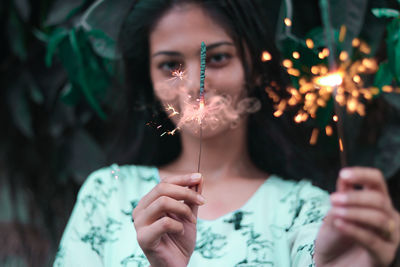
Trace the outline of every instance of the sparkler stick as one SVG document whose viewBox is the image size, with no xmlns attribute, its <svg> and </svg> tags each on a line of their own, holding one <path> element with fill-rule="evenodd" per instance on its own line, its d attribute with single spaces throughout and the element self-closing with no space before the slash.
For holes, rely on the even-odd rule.
<svg viewBox="0 0 400 267">
<path fill-rule="evenodd" d="M 200 75 L 200 90 L 199 107 L 200 111 L 204 110 L 204 82 L 205 78 L 206 58 L 206 46 L 204 42 L 202 42 L 201 47 L 201 54 Z M 199 152 L 198 165 L 197 172 L 200 172 L 201 155 L 202 147 L 202 115 L 203 117 L 202 111 L 200 114 L 200 131 L 199 135 L 200 137 L 199 148 Z M 197 187 L 196 190 L 197 192 Z"/>
<path fill-rule="evenodd" d="M 337 69 L 335 58 L 335 49 L 334 34 L 332 28 L 330 17 L 330 9 L 328 0 L 320 0 L 320 7 L 322 15 L 322 20 L 324 27 L 327 46 L 330 52 L 328 57 L 329 69 L 331 73 L 335 72 Z M 342 168 L 346 166 L 347 162 L 345 150 L 344 137 L 344 130 L 343 119 L 344 115 L 341 108 L 340 109 L 339 103 L 335 100 L 337 93 L 338 88 L 340 84 L 335 83 L 333 86 L 334 111 L 338 118 L 338 121 L 336 122 L 340 152 L 340 160 Z"/>
<path fill-rule="evenodd" d="M 200 170 L 201 157 L 202 147 L 202 124 L 204 105 L 204 82 L 205 78 L 206 58 L 206 46 L 204 42 L 202 42 L 201 46 L 201 50 L 200 57 L 201 55 L 200 68 L 200 85 L 199 106 L 199 111 L 200 109 L 199 116 L 199 122 L 200 126 L 199 127 L 199 139 L 200 137 L 199 146 L 199 151 L 198 162 L 197 171 L 199 174 Z M 195 186 L 195 190 L 197 193 L 198 189 L 198 185 Z"/>
</svg>

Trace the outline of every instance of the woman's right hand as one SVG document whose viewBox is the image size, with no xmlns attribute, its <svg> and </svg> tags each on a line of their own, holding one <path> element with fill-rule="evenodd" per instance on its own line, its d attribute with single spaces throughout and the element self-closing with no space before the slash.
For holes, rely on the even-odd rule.
<svg viewBox="0 0 400 267">
<path fill-rule="evenodd" d="M 203 179 L 200 173 L 186 175 L 166 177 L 147 194 L 140 201 L 132 213 L 137 234 L 138 242 L 150 263 L 152 267 L 171 266 L 178 267 L 187 266 L 195 247 L 196 237 L 196 227 L 198 206 L 205 204 L 204 199 L 201 195 Z M 198 185 L 198 192 L 192 189 L 190 189 Z"/>
</svg>

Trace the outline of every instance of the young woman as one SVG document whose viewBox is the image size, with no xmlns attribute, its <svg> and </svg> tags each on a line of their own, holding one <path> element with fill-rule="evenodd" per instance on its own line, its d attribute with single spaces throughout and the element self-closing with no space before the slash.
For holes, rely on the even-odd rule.
<svg viewBox="0 0 400 267">
<path fill-rule="evenodd" d="M 254 1 L 207 0 L 141 0 L 134 4 L 121 31 L 121 49 L 124 60 L 129 91 L 125 97 L 130 104 L 141 103 L 142 107 L 134 110 L 126 120 L 139 128 L 132 133 L 133 162 L 141 165 L 112 166 L 95 172 L 87 179 L 80 192 L 73 213 L 65 231 L 54 266 L 61 266 L 313 266 L 390 266 L 400 241 L 400 216 L 392 206 L 383 177 L 378 170 L 366 168 L 348 168 L 341 171 L 337 183 L 337 191 L 331 195 L 305 181 L 286 180 L 274 174 L 274 159 L 279 151 L 262 148 L 263 131 L 274 130 L 267 122 L 271 115 L 271 106 L 262 90 L 273 80 L 284 86 L 285 82 L 279 67 L 279 58 L 264 28 L 263 17 Z M 196 111 L 200 81 L 200 45 L 203 41 L 207 46 L 207 64 L 205 90 L 205 103 L 214 103 L 214 109 L 208 107 L 202 122 L 202 144 L 201 173 L 193 173 L 197 168 L 200 136 L 199 123 L 184 116 Z M 180 114 L 170 118 L 176 126 L 180 126 L 180 134 L 170 138 L 158 138 L 149 146 L 155 135 L 137 125 L 152 121 L 151 110 L 156 110 L 166 119 L 166 114 L 161 110 L 169 105 Z M 273 60 L 263 63 L 259 57 L 265 49 L 273 55 Z M 183 70 L 178 76 L 171 80 L 171 72 Z M 353 190 L 354 185 L 362 185 L 362 190 Z"/>
</svg>

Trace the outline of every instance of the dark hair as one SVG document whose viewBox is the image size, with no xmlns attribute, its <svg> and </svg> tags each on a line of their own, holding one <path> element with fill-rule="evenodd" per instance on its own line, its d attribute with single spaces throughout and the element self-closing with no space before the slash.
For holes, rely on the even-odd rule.
<svg viewBox="0 0 400 267">
<path fill-rule="evenodd" d="M 218 23 L 223 27 L 236 43 L 244 66 L 248 95 L 252 97 L 256 97 L 263 103 L 260 111 L 249 116 L 248 125 L 248 146 L 250 157 L 257 167 L 268 172 L 276 173 L 289 178 L 295 178 L 289 165 L 295 162 L 290 159 L 293 154 L 293 147 L 285 136 L 280 125 L 273 116 L 272 103 L 265 92 L 265 87 L 273 81 L 282 88 L 286 87 L 288 79 L 280 64 L 280 57 L 274 43 L 274 39 L 268 28 L 268 18 L 256 0 L 141 0 L 134 3 L 122 27 L 119 38 L 119 47 L 123 60 L 125 91 L 122 95 L 125 102 L 121 107 L 122 114 L 118 114 L 117 119 L 124 124 L 118 136 L 119 146 L 128 149 L 118 150 L 121 157 L 120 163 L 161 166 L 170 162 L 178 156 L 181 150 L 180 135 L 161 137 L 152 125 L 162 124 L 164 128 L 174 129 L 173 123 L 167 118 L 153 92 L 149 71 L 149 34 L 159 19 L 169 10 L 175 6 L 190 3 L 199 5 Z M 272 56 L 272 60 L 265 62 L 261 60 L 262 51 L 268 51 Z M 244 45 L 248 48 L 251 66 L 248 66 L 249 61 L 245 59 Z"/>
</svg>

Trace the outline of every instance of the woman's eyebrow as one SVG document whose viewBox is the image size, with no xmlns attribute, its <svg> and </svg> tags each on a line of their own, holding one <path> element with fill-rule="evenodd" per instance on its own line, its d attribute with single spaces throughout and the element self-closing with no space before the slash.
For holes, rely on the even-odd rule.
<svg viewBox="0 0 400 267">
<path fill-rule="evenodd" d="M 160 51 L 153 54 L 152 57 L 157 57 L 155 56 L 161 55 L 174 56 L 183 57 L 183 54 L 179 52 L 175 51 Z M 225 41 L 222 42 L 219 42 L 210 44 L 206 46 L 207 50 L 211 50 L 220 46 L 226 45 L 233 46 L 235 45 L 231 42 Z"/>
<path fill-rule="evenodd" d="M 155 53 L 151 56 L 154 57 L 160 55 L 174 56 L 178 56 L 182 57 L 183 55 L 181 53 L 173 51 L 160 51 Z"/>
<path fill-rule="evenodd" d="M 208 50 L 211 50 L 220 46 L 225 45 L 233 46 L 235 45 L 231 42 L 225 41 L 221 42 L 219 42 L 210 44 L 206 46 L 207 51 Z"/>
</svg>

